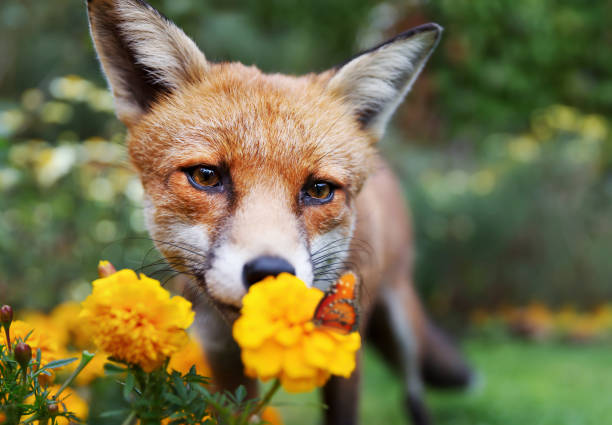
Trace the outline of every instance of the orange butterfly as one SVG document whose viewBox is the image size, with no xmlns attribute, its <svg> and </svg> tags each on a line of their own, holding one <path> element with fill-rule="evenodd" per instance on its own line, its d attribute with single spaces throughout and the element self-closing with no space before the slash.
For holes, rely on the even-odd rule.
<svg viewBox="0 0 612 425">
<path fill-rule="evenodd" d="M 313 321 L 318 326 L 330 328 L 339 331 L 345 335 L 356 330 L 358 326 L 358 315 L 356 293 L 356 278 L 353 273 L 349 272 L 339 278 L 326 293 L 323 298 L 319 303 L 315 311 Z"/>
</svg>

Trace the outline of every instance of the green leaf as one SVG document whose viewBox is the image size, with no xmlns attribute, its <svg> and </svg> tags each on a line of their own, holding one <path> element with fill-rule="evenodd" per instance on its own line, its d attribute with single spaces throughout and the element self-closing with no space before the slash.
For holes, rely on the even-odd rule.
<svg viewBox="0 0 612 425">
<path fill-rule="evenodd" d="M 72 357 L 74 358 L 63 359 L 52 361 L 47 364 L 42 368 L 45 369 L 53 369 L 62 367 L 72 363 L 77 360 L 79 359 L 75 357 Z"/>
<path fill-rule="evenodd" d="M 207 399 L 211 397 L 211 393 L 205 387 L 201 386 L 195 386 L 194 388 L 200 393 Z"/>
<path fill-rule="evenodd" d="M 117 409 L 115 410 L 114 410 L 103 412 L 98 415 L 100 418 L 104 418 L 116 416 L 122 416 L 130 412 L 130 410 L 128 409 Z"/>
<path fill-rule="evenodd" d="M 166 400 L 177 405 L 177 406 L 181 406 L 185 403 L 180 398 L 175 395 L 171 393 L 164 393 L 163 396 Z"/>
<path fill-rule="evenodd" d="M 242 385 L 240 385 L 236 390 L 235 395 L 235 399 L 237 403 L 238 404 L 242 403 L 242 401 L 246 398 L 247 392 L 244 386 Z"/>
<path fill-rule="evenodd" d="M 172 379 L 176 390 L 179 396 L 182 400 L 186 400 L 187 396 L 187 392 L 182 380 L 179 374 L 172 374 Z"/>
<path fill-rule="evenodd" d="M 123 391 L 123 396 L 126 401 L 129 401 L 130 395 L 132 392 L 134 388 L 135 382 L 135 378 L 134 374 L 130 373 L 128 373 L 124 386 Z"/>
<path fill-rule="evenodd" d="M 103 367 L 106 372 L 111 373 L 122 373 L 126 372 L 126 368 L 113 363 L 105 363 Z"/>
</svg>

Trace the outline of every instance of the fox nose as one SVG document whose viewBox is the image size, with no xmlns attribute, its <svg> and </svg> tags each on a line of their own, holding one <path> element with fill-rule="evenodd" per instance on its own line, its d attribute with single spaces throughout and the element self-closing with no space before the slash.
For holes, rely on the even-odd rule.
<svg viewBox="0 0 612 425">
<path fill-rule="evenodd" d="M 260 256 L 248 262 L 244 265 L 242 274 L 243 282 L 247 289 L 254 284 L 262 280 L 268 276 L 276 276 L 284 272 L 292 274 L 295 274 L 295 268 L 283 258 L 271 256 Z"/>
</svg>

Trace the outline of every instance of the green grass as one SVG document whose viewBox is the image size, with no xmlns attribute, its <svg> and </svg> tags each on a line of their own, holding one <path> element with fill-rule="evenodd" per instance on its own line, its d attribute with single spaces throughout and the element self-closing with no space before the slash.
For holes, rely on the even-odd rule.
<svg viewBox="0 0 612 425">
<path fill-rule="evenodd" d="M 550 343 L 539 344 L 505 341 L 471 340 L 463 347 L 479 374 L 478 382 L 467 392 L 452 392 L 428 391 L 427 397 L 436 425 L 603 425 L 612 423 L 612 345 L 579 346 Z M 374 353 L 366 350 L 365 359 L 365 376 L 362 386 L 361 420 L 363 425 L 403 425 L 409 423 L 402 410 L 402 394 L 399 379 L 382 364 Z M 320 402 L 316 393 L 295 396 L 282 393 L 275 398 L 279 405 L 287 425 L 314 425 L 320 423 L 319 406 Z"/>
</svg>

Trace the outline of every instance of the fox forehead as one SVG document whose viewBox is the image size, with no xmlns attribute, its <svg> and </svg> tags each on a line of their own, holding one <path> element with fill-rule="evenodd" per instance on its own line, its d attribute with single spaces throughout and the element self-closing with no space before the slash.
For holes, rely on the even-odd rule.
<svg viewBox="0 0 612 425">
<path fill-rule="evenodd" d="M 325 74 L 296 77 L 277 74 L 266 75 L 254 67 L 247 67 L 238 63 L 212 65 L 203 79 L 195 84 L 189 85 L 157 102 L 139 121 L 129 126 L 129 149 L 132 160 L 142 174 L 164 176 L 179 168 L 201 164 L 226 166 L 231 169 L 237 168 L 246 174 L 250 169 L 255 177 L 268 173 L 272 176 L 282 176 L 290 180 L 302 181 L 310 176 L 327 179 L 357 192 L 367 175 L 374 152 L 372 136 L 361 128 L 359 122 L 340 96 L 326 89 L 325 84 L 327 80 Z"/>
</svg>

